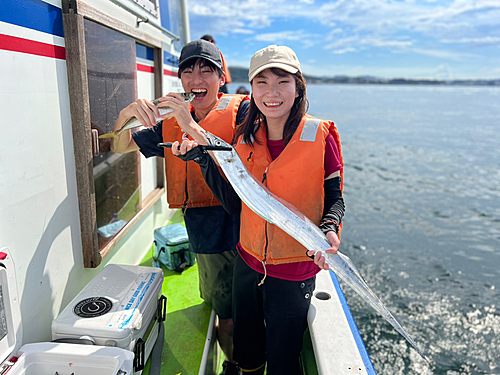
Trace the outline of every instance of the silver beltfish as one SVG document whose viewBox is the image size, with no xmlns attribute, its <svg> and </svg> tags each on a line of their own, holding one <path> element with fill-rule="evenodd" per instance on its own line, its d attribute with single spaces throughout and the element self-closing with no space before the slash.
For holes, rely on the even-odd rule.
<svg viewBox="0 0 500 375">
<path fill-rule="evenodd" d="M 143 125 L 140 122 L 136 117 L 132 117 L 127 121 L 125 123 L 119 130 L 104 134 L 99 136 L 98 139 L 113 138 L 119 136 L 123 132 Z M 191 103 L 195 96 L 195 94 L 191 93 L 179 93 L 182 97 L 187 103 Z M 162 108 L 158 108 L 161 116 L 165 115 L 173 111 L 173 109 L 166 107 Z M 156 106 L 160 103 L 159 99 L 156 99 L 151 102 Z M 162 120 L 155 116 L 156 123 L 157 122 Z"/>
<path fill-rule="evenodd" d="M 230 151 L 214 151 L 213 155 L 237 194 L 250 209 L 268 222 L 277 226 L 295 239 L 307 249 L 322 252 L 330 269 L 355 291 L 390 323 L 415 349 L 425 360 L 429 361 L 406 331 L 402 327 L 379 299 L 368 286 L 360 273 L 350 259 L 339 251 L 336 255 L 324 252 L 331 247 L 326 237 L 320 229 L 294 206 L 275 195 L 247 170 L 234 148 Z M 209 145 L 221 147 L 231 147 L 225 141 L 205 131 L 205 137 Z"/>
</svg>

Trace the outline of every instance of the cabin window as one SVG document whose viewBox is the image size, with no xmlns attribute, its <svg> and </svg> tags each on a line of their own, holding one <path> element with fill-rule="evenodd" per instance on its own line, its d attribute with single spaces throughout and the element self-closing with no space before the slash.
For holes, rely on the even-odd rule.
<svg viewBox="0 0 500 375">
<path fill-rule="evenodd" d="M 97 10 L 82 2 L 63 1 L 63 14 L 71 114 L 81 228 L 84 267 L 97 267 L 101 261 L 154 204 L 165 194 L 163 158 L 144 159 L 138 151 L 126 154 L 111 153 L 109 140 L 97 140 L 97 135 L 111 132 L 120 111 L 139 97 L 153 99 L 163 95 L 164 79 L 164 47 L 173 52 L 168 43 L 142 31 L 137 25 L 132 26 Z M 157 0 L 143 0 L 143 4 L 150 8 L 150 14 L 159 11 Z"/>
<path fill-rule="evenodd" d="M 121 110 L 137 99 L 136 54 L 135 39 L 87 19 L 84 22 L 89 97 L 92 128 L 97 129 L 99 134 L 109 133 L 113 128 L 115 122 Z M 95 191 L 97 231 L 99 247 L 100 251 L 125 225 L 141 208 L 141 199 L 140 162 L 138 151 L 126 154 L 117 154 L 110 150 L 110 139 L 100 139 L 99 144 L 99 154 L 93 157 L 93 172 Z"/>
</svg>

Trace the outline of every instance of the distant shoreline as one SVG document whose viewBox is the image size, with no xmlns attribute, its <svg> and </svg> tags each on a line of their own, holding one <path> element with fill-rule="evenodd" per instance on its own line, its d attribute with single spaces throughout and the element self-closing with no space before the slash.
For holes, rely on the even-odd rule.
<svg viewBox="0 0 500 375">
<path fill-rule="evenodd" d="M 486 80 L 475 79 L 467 80 L 443 80 L 421 79 L 413 79 L 397 78 L 387 79 L 367 76 L 355 77 L 344 76 L 324 77 L 319 77 L 304 75 L 305 78 L 308 83 L 319 84 L 378 84 L 401 85 L 432 85 L 436 86 L 440 85 L 445 86 L 453 86 L 457 85 L 468 86 L 500 86 L 500 79 Z M 248 83 L 248 69 L 237 67 L 229 67 L 233 83 L 239 82 L 244 83 Z"/>
</svg>

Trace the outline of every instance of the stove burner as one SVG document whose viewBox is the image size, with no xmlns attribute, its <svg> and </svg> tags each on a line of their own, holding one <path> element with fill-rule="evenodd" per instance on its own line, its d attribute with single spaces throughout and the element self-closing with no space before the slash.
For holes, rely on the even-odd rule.
<svg viewBox="0 0 500 375">
<path fill-rule="evenodd" d="M 111 310 L 112 306 L 112 302 L 108 299 L 104 297 L 92 297 L 81 301 L 74 307 L 74 313 L 78 316 L 84 318 L 91 318 L 100 316 L 105 314 Z"/>
</svg>

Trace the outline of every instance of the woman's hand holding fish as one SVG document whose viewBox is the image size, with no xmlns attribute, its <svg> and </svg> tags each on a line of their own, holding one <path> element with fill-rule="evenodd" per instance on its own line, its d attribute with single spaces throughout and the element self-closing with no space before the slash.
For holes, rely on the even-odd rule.
<svg viewBox="0 0 500 375">
<path fill-rule="evenodd" d="M 336 254 L 340 245 L 340 241 L 336 233 L 331 231 L 326 234 L 326 236 L 330 243 L 331 246 L 332 247 L 326 250 L 327 253 Z M 325 262 L 325 258 L 321 251 L 316 252 L 311 250 L 306 253 L 310 256 L 314 256 L 314 261 L 317 266 L 322 269 L 329 270 L 329 265 Z"/>
<path fill-rule="evenodd" d="M 184 140 L 180 145 L 178 141 L 173 142 L 172 149 L 171 147 L 172 152 L 175 156 L 184 155 L 189 151 L 198 146 L 198 142 L 196 140 L 192 140 L 186 139 L 188 140 Z"/>
</svg>

